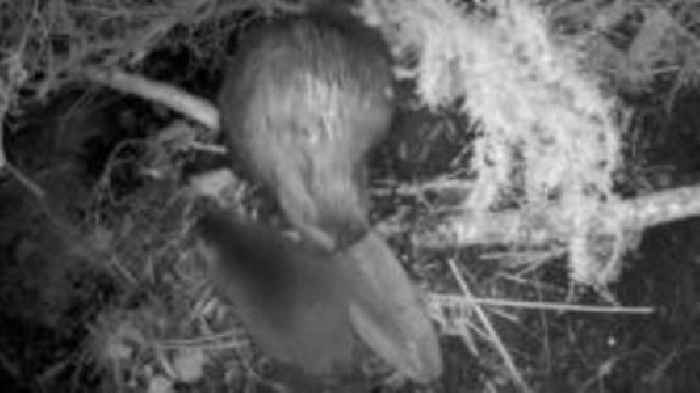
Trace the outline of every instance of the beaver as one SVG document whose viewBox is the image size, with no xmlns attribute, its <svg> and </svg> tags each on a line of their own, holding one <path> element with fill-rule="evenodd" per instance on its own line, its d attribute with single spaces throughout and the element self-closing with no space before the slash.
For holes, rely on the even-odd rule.
<svg viewBox="0 0 700 393">
<path fill-rule="evenodd" d="M 219 295 L 235 307 L 235 311 L 263 353 L 280 361 L 302 376 L 341 380 L 358 375 L 358 362 L 363 350 L 368 347 L 407 377 L 419 382 L 428 382 L 442 373 L 441 356 L 435 333 L 418 299 L 418 293 L 384 241 L 372 232 L 345 252 L 330 252 L 313 243 L 293 241 L 278 231 L 261 224 L 220 211 L 208 211 L 194 225 L 200 251 L 207 261 L 211 279 Z M 368 345 L 360 347 L 358 338 Z"/>
<path fill-rule="evenodd" d="M 219 295 L 235 306 L 236 313 L 248 330 L 255 342 L 264 353 L 284 363 L 295 366 L 308 374 L 323 376 L 346 373 L 352 371 L 355 342 L 347 311 L 351 297 L 350 292 L 356 276 L 350 272 L 350 261 L 333 260 L 334 256 L 324 249 L 299 243 L 286 238 L 279 232 L 258 223 L 220 212 L 210 211 L 201 217 L 194 228 L 199 240 L 198 246 L 207 261 L 210 276 Z"/>
<path fill-rule="evenodd" d="M 254 28 L 227 69 L 218 100 L 223 137 L 250 177 L 259 181 L 276 196 L 279 205 L 291 224 L 307 238 L 330 250 L 342 249 L 363 237 L 368 231 L 368 199 L 366 181 L 366 155 L 388 132 L 394 111 L 393 82 L 389 52 L 380 34 L 350 15 L 324 10 L 313 10 L 303 15 L 290 15 L 270 21 Z"/>
<path fill-rule="evenodd" d="M 205 243 L 218 252 L 210 253 L 216 264 L 230 267 L 212 270 L 237 274 L 215 274 L 214 280 L 229 298 L 264 351 L 288 363 L 295 363 L 309 373 L 322 374 L 331 372 L 324 364 L 345 370 L 352 365 L 353 333 L 398 371 L 422 383 L 438 377 L 443 369 L 437 337 L 413 284 L 384 240 L 371 230 L 368 217 L 367 154 L 387 135 L 394 112 L 393 83 L 389 50 L 380 34 L 349 14 L 316 9 L 301 15 L 289 15 L 274 19 L 254 28 L 227 69 L 218 100 L 223 136 L 248 178 L 262 183 L 274 195 L 287 220 L 303 235 L 298 243 L 283 240 L 275 230 L 250 223 L 218 221 L 212 218 L 202 221 Z"/>
</svg>

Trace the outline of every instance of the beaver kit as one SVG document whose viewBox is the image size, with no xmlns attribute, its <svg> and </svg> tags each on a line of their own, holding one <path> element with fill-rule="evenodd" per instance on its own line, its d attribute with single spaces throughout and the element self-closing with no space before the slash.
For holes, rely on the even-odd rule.
<svg viewBox="0 0 700 393">
<path fill-rule="evenodd" d="M 248 178 L 263 184 L 275 197 L 288 222 L 301 233 L 301 242 L 291 242 L 274 229 L 226 214 L 209 213 L 197 225 L 204 255 L 211 265 L 212 279 L 221 295 L 230 301 L 264 353 L 313 375 L 341 374 L 354 367 L 357 338 L 399 371 L 418 382 L 426 382 L 438 377 L 443 369 L 437 337 L 414 286 L 385 241 L 370 229 L 366 155 L 388 133 L 394 109 L 391 64 L 388 49 L 380 34 L 348 14 L 317 12 L 275 19 L 252 30 L 227 70 L 218 101 L 223 136 Z"/>
</svg>

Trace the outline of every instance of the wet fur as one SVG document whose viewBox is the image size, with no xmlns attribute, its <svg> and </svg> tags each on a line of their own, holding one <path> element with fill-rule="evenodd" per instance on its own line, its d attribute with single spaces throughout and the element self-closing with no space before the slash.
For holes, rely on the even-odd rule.
<svg viewBox="0 0 700 393">
<path fill-rule="evenodd" d="M 318 13 L 301 16 L 288 16 L 259 27 L 244 39 L 248 45 L 240 50 L 231 63 L 219 96 L 222 129 L 236 158 L 242 163 L 249 177 L 263 183 L 274 195 L 290 223 L 303 234 L 303 244 L 289 242 L 273 230 L 255 224 L 209 215 L 200 223 L 218 287 L 234 305 L 259 345 L 270 355 L 303 368 L 308 373 L 321 374 L 352 367 L 353 332 L 392 365 L 416 381 L 426 382 L 439 376 L 443 368 L 436 334 L 418 298 L 417 290 L 384 240 L 369 229 L 366 155 L 386 134 L 393 114 L 392 81 L 388 51 L 380 35 L 351 17 Z"/>
<path fill-rule="evenodd" d="M 289 16 L 259 27 L 245 39 L 250 44 L 237 53 L 228 70 L 219 98 L 222 127 L 232 149 L 241 160 L 250 176 L 261 181 L 273 192 L 290 222 L 309 239 L 328 249 L 342 248 L 362 238 L 368 229 L 365 155 L 387 133 L 393 112 L 392 81 L 388 51 L 379 34 L 367 28 L 354 18 L 328 14 L 313 13 L 305 16 Z"/>
<path fill-rule="evenodd" d="M 310 374 L 325 375 L 347 371 L 352 368 L 355 341 L 347 314 L 353 275 L 346 270 L 347 263 L 337 261 L 322 249 L 307 247 L 284 238 L 280 233 L 256 223 L 240 221 L 222 213 L 209 213 L 200 219 L 196 227 L 201 249 L 208 260 L 210 274 L 218 293 L 233 304 L 237 313 L 257 343 L 265 353 L 286 363 L 297 366 Z"/>
</svg>

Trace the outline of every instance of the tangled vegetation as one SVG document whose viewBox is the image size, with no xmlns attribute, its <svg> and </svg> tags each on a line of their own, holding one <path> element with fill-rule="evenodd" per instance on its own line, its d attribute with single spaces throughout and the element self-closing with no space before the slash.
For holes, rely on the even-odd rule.
<svg viewBox="0 0 700 393">
<path fill-rule="evenodd" d="M 697 284 L 700 274 L 694 216 L 698 215 L 696 109 L 698 10 L 696 2 L 597 1 L 473 2 L 454 0 L 362 0 L 357 8 L 361 18 L 381 31 L 393 50 L 400 106 L 391 137 L 371 158 L 373 218 L 413 277 L 426 289 L 429 311 L 441 332 L 446 367 L 443 379 L 428 387 L 412 386 L 388 377 L 390 371 L 376 359 L 365 360 L 366 374 L 389 390 L 480 391 L 691 391 L 699 389 Z M 279 0 L 0 0 L 0 238 L 1 372 L 18 390 L 127 391 L 159 392 L 280 388 L 268 375 L 268 361 L 256 351 L 229 305 L 212 295 L 189 230 L 204 205 L 214 202 L 284 228 L 269 196 L 227 168 L 200 175 L 200 170 L 226 160 L 223 148 L 215 144 L 218 120 L 212 104 L 227 54 L 234 53 L 248 25 L 275 14 L 303 12 L 309 1 Z"/>
</svg>

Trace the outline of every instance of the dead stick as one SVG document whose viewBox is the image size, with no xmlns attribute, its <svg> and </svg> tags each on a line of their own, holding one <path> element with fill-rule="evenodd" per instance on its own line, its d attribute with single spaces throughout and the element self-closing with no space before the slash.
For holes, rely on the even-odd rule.
<svg viewBox="0 0 700 393">
<path fill-rule="evenodd" d="M 204 125 L 212 130 L 219 130 L 219 117 L 217 108 L 210 102 L 203 98 L 195 96 L 170 84 L 151 80 L 140 75 L 127 73 L 117 69 L 109 69 L 98 67 L 89 67 L 83 70 L 83 74 L 90 81 L 108 86 L 123 93 L 135 95 L 150 101 L 162 104 L 177 112 L 182 114 Z"/>
</svg>

